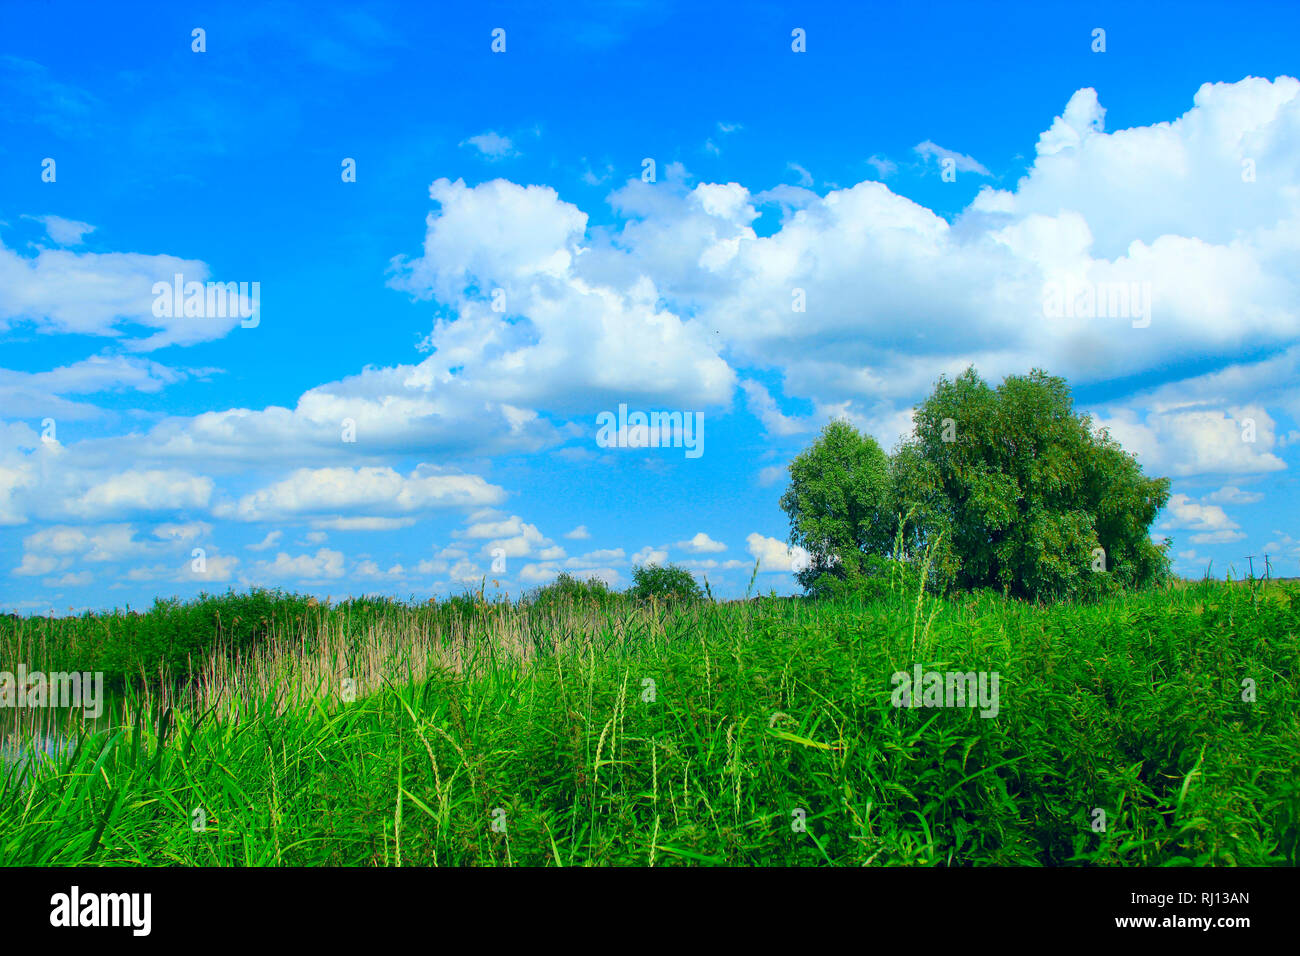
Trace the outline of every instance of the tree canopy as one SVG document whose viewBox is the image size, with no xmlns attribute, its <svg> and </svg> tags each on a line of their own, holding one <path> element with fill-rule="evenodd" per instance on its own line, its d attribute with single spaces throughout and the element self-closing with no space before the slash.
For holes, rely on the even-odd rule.
<svg viewBox="0 0 1300 956">
<path fill-rule="evenodd" d="M 791 483 L 780 502 L 791 523 L 791 542 L 812 553 L 811 567 L 799 574 L 800 583 L 811 589 L 824 574 L 845 579 L 861 573 L 869 556 L 925 553 L 932 562 L 932 578 L 939 587 L 991 587 L 1025 597 L 1046 598 L 1081 596 L 1154 583 L 1168 573 L 1167 546 L 1151 542 L 1148 529 L 1169 498 L 1169 479 L 1145 477 L 1137 461 L 1086 415 L 1076 415 L 1067 382 L 1040 370 L 1007 378 L 993 389 L 971 368 L 953 380 L 941 376 L 932 394 L 914 411 L 914 431 L 891 456 L 845 421 L 831 422 L 814 445 L 791 462 Z"/>
</svg>

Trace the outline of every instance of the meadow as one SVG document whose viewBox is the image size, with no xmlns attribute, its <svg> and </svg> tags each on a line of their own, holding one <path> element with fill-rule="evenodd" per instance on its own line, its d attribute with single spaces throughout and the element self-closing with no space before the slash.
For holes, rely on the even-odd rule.
<svg viewBox="0 0 1300 956">
<path fill-rule="evenodd" d="M 1300 858 L 1300 585 L 1205 581 L 1119 595 L 1091 603 L 1030 604 L 987 591 L 944 598 L 902 586 L 820 600 L 768 597 L 740 602 L 629 600 L 620 596 L 507 603 L 472 595 L 434 605 L 363 599 L 332 605 L 273 591 L 159 603 L 150 612 L 0 620 L 0 668 L 99 669 L 114 690 L 110 720 L 79 727 L 69 715 L 0 716 L 11 743 L 0 788 L 0 865 L 394 866 L 755 865 L 1296 865 Z M 997 716 L 968 707 L 897 707 L 890 675 L 922 668 L 1000 674 Z M 29 744 L 52 733 L 64 744 L 41 756 Z"/>
</svg>

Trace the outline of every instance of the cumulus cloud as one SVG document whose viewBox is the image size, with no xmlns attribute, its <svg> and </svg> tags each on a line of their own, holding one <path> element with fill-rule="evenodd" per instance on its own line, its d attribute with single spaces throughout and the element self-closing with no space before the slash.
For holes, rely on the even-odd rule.
<svg viewBox="0 0 1300 956">
<path fill-rule="evenodd" d="M 1162 520 L 1157 524 L 1157 530 L 1172 531 L 1181 529 L 1191 532 L 1191 541 L 1196 544 L 1226 543 L 1244 538 L 1245 534 L 1239 530 L 1239 525 L 1218 505 L 1199 503 L 1180 493 L 1171 496 Z"/>
<path fill-rule="evenodd" d="M 1126 450 L 1135 453 L 1146 471 L 1175 476 L 1210 474 L 1258 474 L 1284 469 L 1286 464 L 1272 452 L 1275 430 L 1273 420 L 1263 408 L 1255 405 L 1225 410 L 1183 410 L 1175 408 L 1148 411 L 1144 418 L 1131 409 L 1118 409 L 1112 419 L 1100 414 L 1097 420 Z"/>
<path fill-rule="evenodd" d="M 645 546 L 634 554 L 630 560 L 633 565 L 665 565 L 668 559 L 668 552 L 665 547 Z"/>
<path fill-rule="evenodd" d="M 500 179 L 474 187 L 440 178 L 430 188 L 430 197 L 440 205 L 439 213 L 430 213 L 422 257 L 394 259 L 393 286 L 421 298 L 434 298 L 456 309 L 456 319 L 438 319 L 426 343 L 435 353 L 412 378 L 420 382 L 459 380 L 475 393 L 522 408 L 545 406 L 556 412 L 586 412 L 611 406 L 615 399 L 632 402 L 670 399 L 691 408 L 728 403 L 736 379 L 729 365 L 717 355 L 703 326 L 661 307 L 657 285 L 647 276 L 616 275 L 597 261 L 587 266 L 591 247 L 585 245 L 587 216 L 548 187 L 515 185 Z"/>
<path fill-rule="evenodd" d="M 676 543 L 676 547 L 692 554 L 716 553 L 726 550 L 726 545 L 710 538 L 706 533 L 700 532 L 687 540 Z"/>
<path fill-rule="evenodd" d="M 29 323 L 40 333 L 68 333 L 119 338 L 128 349 L 146 351 L 169 345 L 187 345 L 220 338 L 239 326 L 241 317 L 214 317 L 158 316 L 154 315 L 154 283 L 171 283 L 175 274 L 183 274 L 185 281 L 206 282 L 211 274 L 205 263 L 166 255 L 76 252 L 64 249 L 39 248 L 33 256 L 24 256 L 0 243 L 0 333 L 20 323 Z M 157 330 L 143 338 L 126 337 L 131 325 Z"/>
<path fill-rule="evenodd" d="M 64 509 L 71 515 L 83 518 L 97 518 L 146 511 L 206 508 L 213 491 L 213 482 L 210 478 L 192 475 L 178 470 L 131 470 L 120 473 L 93 485 L 78 497 L 67 501 Z"/>
<path fill-rule="evenodd" d="M 792 548 L 783 542 L 757 533 L 750 533 L 746 539 L 749 554 L 758 560 L 760 573 L 793 573 L 795 558 L 801 556 L 802 549 Z"/>
<path fill-rule="evenodd" d="M 488 539 L 482 547 L 483 556 L 497 556 L 492 553 L 500 550 L 508 558 L 516 558 L 538 553 L 542 549 L 551 547 L 553 543 L 533 525 L 524 522 L 519 516 L 515 515 L 501 520 L 475 521 L 461 531 L 452 532 L 456 537 L 481 540 Z"/>
<path fill-rule="evenodd" d="M 475 475 L 446 472 L 422 464 L 406 477 L 388 467 L 297 469 L 289 477 L 244 496 L 234 503 L 223 503 L 213 509 L 216 516 L 243 521 L 281 520 L 300 516 L 318 516 L 325 522 L 342 512 L 357 511 L 370 512 L 362 518 L 450 508 L 459 508 L 496 503 L 504 498 L 504 491 Z"/>
<path fill-rule="evenodd" d="M 65 570 L 81 562 L 99 565 L 151 560 L 189 550 L 190 546 L 203 539 L 212 531 L 211 526 L 201 521 L 182 524 L 166 523 L 156 526 L 147 537 L 139 537 L 137 527 L 128 523 L 105 524 L 92 526 L 54 525 L 39 530 L 23 538 L 24 553 L 21 562 L 11 573 L 19 575 L 47 574 L 57 569 Z"/>
<path fill-rule="evenodd" d="M 322 547 L 313 555 L 304 554 L 292 555 L 279 551 L 273 561 L 256 563 L 251 570 L 251 578 L 255 581 L 273 582 L 279 580 L 292 580 L 310 582 L 342 578 L 344 571 L 344 557 L 341 552 Z"/>
</svg>

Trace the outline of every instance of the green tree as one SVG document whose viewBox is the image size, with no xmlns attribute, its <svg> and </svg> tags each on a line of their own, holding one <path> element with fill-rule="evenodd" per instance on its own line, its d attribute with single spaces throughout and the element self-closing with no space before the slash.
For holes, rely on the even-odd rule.
<svg viewBox="0 0 1300 956">
<path fill-rule="evenodd" d="M 702 590 L 689 571 L 674 564 L 663 566 L 650 564 L 635 567 L 633 571 L 633 586 L 627 591 L 628 596 L 636 600 L 647 600 L 653 598 L 661 601 L 672 602 L 701 600 Z"/>
<path fill-rule="evenodd" d="M 941 376 L 932 395 L 914 411 L 914 434 L 896 453 L 890 467 L 896 508 L 911 515 L 906 536 L 911 549 L 932 547 L 938 580 L 961 588 L 996 587 L 1024 597 L 1049 598 L 1094 594 L 1119 586 L 1141 586 L 1159 581 L 1168 572 L 1167 543 L 1158 546 L 1149 539 L 1149 528 L 1169 496 L 1169 479 L 1144 477 L 1137 461 L 1086 416 L 1075 415 L 1068 383 L 1040 370 L 1008 378 L 994 390 L 971 368 L 953 381 Z"/>
<path fill-rule="evenodd" d="M 790 520 L 790 543 L 808 552 L 808 566 L 796 571 L 797 580 L 806 590 L 824 590 L 823 576 L 841 580 L 861 575 L 867 554 L 888 554 L 896 520 L 891 515 L 892 498 L 888 458 L 874 439 L 858 432 L 850 423 L 837 419 L 827 425 L 816 442 L 792 461 L 789 467 L 791 481 L 779 504 Z"/>
</svg>

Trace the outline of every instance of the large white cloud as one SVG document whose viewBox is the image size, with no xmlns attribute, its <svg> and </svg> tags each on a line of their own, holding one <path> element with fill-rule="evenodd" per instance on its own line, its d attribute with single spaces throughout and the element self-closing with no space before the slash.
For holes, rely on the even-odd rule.
<svg viewBox="0 0 1300 956">
<path fill-rule="evenodd" d="M 119 338 L 128 349 L 146 351 L 169 345 L 187 345 L 220 338 L 241 324 L 240 316 L 194 318 L 181 315 L 155 315 L 155 283 L 172 283 L 177 273 L 187 282 L 207 283 L 211 272 L 205 263 L 167 255 L 79 252 L 63 249 L 39 248 L 33 256 L 23 256 L 0 242 L 0 333 L 19 323 L 30 323 L 41 333 L 71 333 Z M 133 326 L 153 330 L 143 337 L 131 337 Z"/>
<path fill-rule="evenodd" d="M 276 521 L 316 515 L 338 515 L 345 512 L 361 512 L 366 516 L 402 515 L 446 508 L 460 508 L 493 504 L 504 498 L 504 491 L 476 475 L 446 472 L 428 465 L 421 465 L 405 477 L 389 467 L 298 469 L 286 478 L 242 497 L 236 503 L 221 503 L 213 509 L 216 516 L 243 521 Z"/>
</svg>

